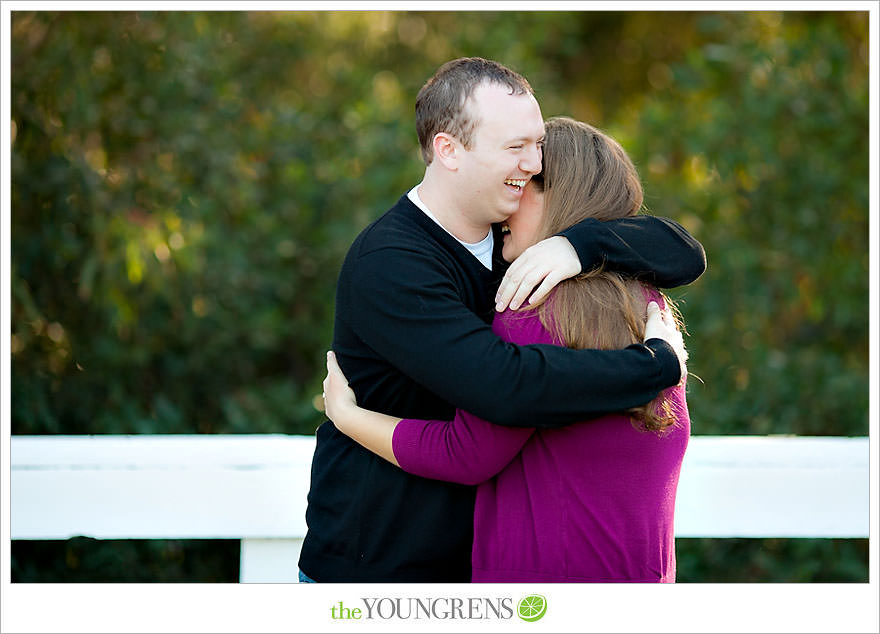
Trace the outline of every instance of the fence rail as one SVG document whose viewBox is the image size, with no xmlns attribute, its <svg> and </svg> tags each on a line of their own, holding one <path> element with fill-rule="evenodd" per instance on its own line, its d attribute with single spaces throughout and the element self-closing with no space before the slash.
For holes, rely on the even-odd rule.
<svg viewBox="0 0 880 634">
<path fill-rule="evenodd" d="M 78 535 L 102 539 L 241 539 L 240 582 L 296 582 L 298 554 L 306 528 L 304 516 L 315 436 L 259 435 L 12 436 L 11 441 L 11 539 L 67 539 Z M 773 436 L 692 436 L 685 458 L 678 490 L 675 519 L 676 537 L 868 537 L 869 528 L 869 438 Z"/>
</svg>

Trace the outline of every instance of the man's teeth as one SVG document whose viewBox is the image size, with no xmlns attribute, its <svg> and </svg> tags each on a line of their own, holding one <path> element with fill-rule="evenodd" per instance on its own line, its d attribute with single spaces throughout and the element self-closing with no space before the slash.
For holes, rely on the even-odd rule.
<svg viewBox="0 0 880 634">
<path fill-rule="evenodd" d="M 515 186 L 519 188 L 523 188 L 526 184 L 528 182 L 527 179 L 508 179 L 503 182 L 509 185 Z"/>
</svg>

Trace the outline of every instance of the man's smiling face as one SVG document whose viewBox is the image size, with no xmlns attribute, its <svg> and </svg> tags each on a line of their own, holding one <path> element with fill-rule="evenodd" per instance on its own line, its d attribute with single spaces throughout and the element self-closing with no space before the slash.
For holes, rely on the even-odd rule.
<svg viewBox="0 0 880 634">
<path fill-rule="evenodd" d="M 471 219 L 478 222 L 493 223 L 504 221 L 518 210 L 524 188 L 531 176 L 540 172 L 544 124 L 538 103 L 531 94 L 511 95 L 508 88 L 494 84 L 483 84 L 474 91 L 467 104 L 477 124 L 470 150 L 462 150 L 459 168 L 460 185 L 470 198 L 468 206 Z"/>
</svg>

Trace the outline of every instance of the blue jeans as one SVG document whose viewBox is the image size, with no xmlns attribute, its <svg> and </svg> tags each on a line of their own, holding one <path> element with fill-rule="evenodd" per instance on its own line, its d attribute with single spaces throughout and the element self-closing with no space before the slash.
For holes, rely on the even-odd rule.
<svg viewBox="0 0 880 634">
<path fill-rule="evenodd" d="M 302 570 L 299 570 L 298 576 L 299 578 L 299 582 L 302 583 L 316 583 L 316 581 L 307 576 Z"/>
</svg>

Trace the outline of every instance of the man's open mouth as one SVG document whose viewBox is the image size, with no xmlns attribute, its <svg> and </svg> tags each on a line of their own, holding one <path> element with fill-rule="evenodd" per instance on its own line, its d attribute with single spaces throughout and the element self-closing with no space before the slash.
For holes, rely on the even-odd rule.
<svg viewBox="0 0 880 634">
<path fill-rule="evenodd" d="M 525 186 L 529 179 L 507 179 L 503 182 L 510 187 L 515 189 L 517 191 L 521 191 Z"/>
</svg>

